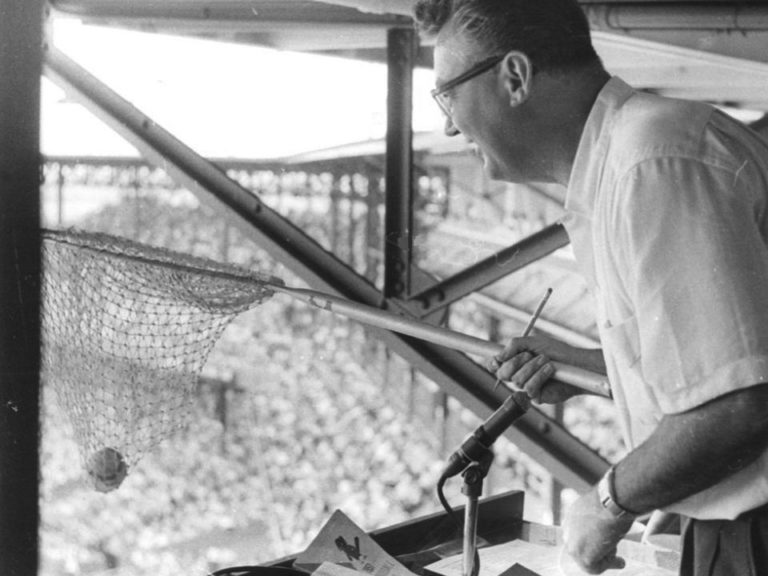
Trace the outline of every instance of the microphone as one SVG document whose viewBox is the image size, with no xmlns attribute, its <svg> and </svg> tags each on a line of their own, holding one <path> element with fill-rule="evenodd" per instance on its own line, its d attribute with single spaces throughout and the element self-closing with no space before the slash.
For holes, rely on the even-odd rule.
<svg viewBox="0 0 768 576">
<path fill-rule="evenodd" d="M 523 391 L 514 391 L 489 418 L 470 435 L 466 438 L 461 447 L 452 454 L 444 470 L 439 482 L 440 487 L 447 479 L 460 473 L 474 462 L 480 462 L 481 458 L 489 453 L 492 445 L 501 434 L 516 420 L 524 414 L 530 407 L 531 402 L 527 394 Z M 548 288 L 539 303 L 523 332 L 522 337 L 528 336 L 532 330 L 546 303 L 553 292 L 552 288 Z"/>
<path fill-rule="evenodd" d="M 492 445 L 501 434 L 516 420 L 525 414 L 530 407 L 531 402 L 527 394 L 523 391 L 517 391 L 512 393 L 494 413 L 470 435 L 466 438 L 462 444 L 450 457 L 441 477 L 441 482 L 460 473 L 474 462 L 478 462 L 490 450 Z"/>
</svg>

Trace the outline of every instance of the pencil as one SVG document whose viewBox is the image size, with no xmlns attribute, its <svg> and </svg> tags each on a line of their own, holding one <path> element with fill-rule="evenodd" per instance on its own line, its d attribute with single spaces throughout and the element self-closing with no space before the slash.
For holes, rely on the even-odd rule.
<svg viewBox="0 0 768 576">
<path fill-rule="evenodd" d="M 544 307 L 553 291 L 551 287 L 546 290 L 546 291 L 536 308 L 521 336 L 524 337 L 528 336 L 531 332 Z M 496 390 L 502 381 L 498 378 L 494 386 L 494 390 Z"/>
<path fill-rule="evenodd" d="M 544 307 L 553 291 L 553 290 L 550 286 L 547 290 L 538 305 L 528 323 L 522 334 L 522 338 L 528 336 L 532 330 Z"/>
</svg>

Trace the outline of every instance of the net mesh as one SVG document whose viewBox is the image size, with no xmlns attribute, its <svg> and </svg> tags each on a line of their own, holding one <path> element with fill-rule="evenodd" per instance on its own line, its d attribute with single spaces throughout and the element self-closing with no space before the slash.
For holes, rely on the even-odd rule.
<svg viewBox="0 0 768 576">
<path fill-rule="evenodd" d="M 42 373 L 44 381 L 52 386 L 73 427 L 85 471 L 97 490 L 108 491 L 118 487 L 129 470 L 152 447 L 186 424 L 198 376 L 213 346 L 230 321 L 240 313 L 263 302 L 273 294 L 270 285 L 282 284 L 282 280 L 213 261 L 142 244 L 104 234 L 69 231 L 43 231 L 43 264 Z"/>
</svg>

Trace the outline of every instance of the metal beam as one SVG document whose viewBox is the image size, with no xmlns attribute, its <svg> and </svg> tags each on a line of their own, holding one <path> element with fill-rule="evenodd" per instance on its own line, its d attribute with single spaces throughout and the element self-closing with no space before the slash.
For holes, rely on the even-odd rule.
<svg viewBox="0 0 768 576">
<path fill-rule="evenodd" d="M 707 54 L 718 55 L 758 62 L 768 62 L 768 54 L 765 49 L 768 38 L 768 5 L 763 2 L 718 1 L 708 2 L 607 2 L 603 1 L 591 2 L 581 0 L 593 31 L 649 41 L 673 47 L 686 47 Z"/>
<path fill-rule="evenodd" d="M 0 0 L 0 152 L 0 326 L 0 575 L 35 575 L 38 569 L 40 368 L 40 141 L 40 79 L 43 38 L 42 30 L 43 4 L 39 1 Z"/>
<path fill-rule="evenodd" d="M 536 330 L 552 336 L 572 345 L 587 348 L 596 348 L 601 346 L 599 341 L 585 334 L 544 318 L 539 318 L 536 323 Z M 492 312 L 497 317 L 512 319 L 524 325 L 531 320 L 531 311 L 520 309 L 479 292 L 469 296 L 470 299 L 481 307 Z"/>
<path fill-rule="evenodd" d="M 691 3 L 675 2 L 623 2 L 600 0 L 589 1 L 581 0 L 583 7 L 593 27 L 603 30 L 629 31 L 640 30 L 686 30 L 745 33 L 749 31 L 768 31 L 768 6 L 762 3 L 736 2 L 695 2 Z"/>
<path fill-rule="evenodd" d="M 333 5 L 327 2 L 315 0 L 229 0 L 225 2 L 214 0 L 166 0 L 162 2 L 155 0 L 132 0 L 128 2 L 121 0 L 54 0 L 50 3 L 57 11 L 74 16 L 100 21 L 144 23 L 155 20 L 161 27 L 164 22 L 171 25 L 175 22 L 206 22 L 220 25 L 228 23 L 245 27 L 252 26 L 259 28 L 280 23 L 312 23 L 330 25 L 352 23 L 358 26 L 371 25 L 390 26 L 400 24 L 409 25 L 411 21 L 407 14 L 398 14 L 380 11 L 376 13 L 370 10 L 363 11 L 351 6 Z"/>
<path fill-rule="evenodd" d="M 246 26 L 259 26 L 263 23 L 300 22 L 374 24 L 396 25 L 409 24 L 412 11 L 409 0 L 282 0 L 247 0 L 220 2 L 208 0 L 191 0 L 158 2 L 154 0 L 111 1 L 105 0 L 55 0 L 51 3 L 61 12 L 82 17 L 123 22 L 155 20 L 162 26 L 162 21 L 212 22 L 216 23 L 229 22 Z M 694 2 L 669 1 L 579 0 L 595 27 L 619 30 L 658 29 L 744 32 L 752 30 L 768 30 L 768 7 L 759 2 L 701 0 Z"/>
<path fill-rule="evenodd" d="M 151 161 L 164 169 L 181 184 L 233 222 L 243 233 L 300 276 L 313 287 L 346 297 L 353 301 L 401 312 L 403 308 L 395 299 L 385 299 L 373 285 L 259 200 L 255 195 L 227 177 L 220 169 L 201 157 L 61 53 L 52 50 L 46 55 L 45 73 L 72 98 L 81 102 L 131 142 Z M 495 388 L 495 378 L 464 354 L 429 343 L 382 330 L 375 330 L 379 337 L 392 349 L 481 417 L 485 417 L 498 407 L 507 396 L 503 387 Z M 596 481 L 607 467 L 606 461 L 552 420 L 535 409 L 531 409 L 506 435 L 515 443 L 553 473 L 565 485 L 581 489 Z"/>
<path fill-rule="evenodd" d="M 385 183 L 384 297 L 404 297 L 411 291 L 411 261 L 413 249 L 413 155 L 412 146 L 413 70 L 416 51 L 416 37 L 413 28 L 393 28 L 388 33 L 388 85 Z"/>
<path fill-rule="evenodd" d="M 411 295 L 410 300 L 420 302 L 422 314 L 427 315 L 485 287 L 569 244 L 570 240 L 562 224 L 557 223 L 549 226 L 481 261 L 442 281 L 417 294 Z"/>
</svg>

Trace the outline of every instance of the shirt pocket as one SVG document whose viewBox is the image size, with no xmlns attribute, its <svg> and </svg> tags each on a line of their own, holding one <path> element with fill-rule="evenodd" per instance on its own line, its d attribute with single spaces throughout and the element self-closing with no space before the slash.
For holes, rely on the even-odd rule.
<svg viewBox="0 0 768 576">
<path fill-rule="evenodd" d="M 604 322 L 601 336 L 607 371 L 620 421 L 628 447 L 634 448 L 646 439 L 653 431 L 658 424 L 659 414 L 653 393 L 645 381 L 642 370 L 640 340 L 637 319 L 633 315 L 614 325 Z"/>
<path fill-rule="evenodd" d="M 641 357 L 638 324 L 635 316 L 631 316 L 614 325 L 609 321 L 605 321 L 601 333 L 602 343 L 607 362 L 609 356 L 616 366 L 626 369 L 635 368 L 639 369 Z"/>
</svg>

